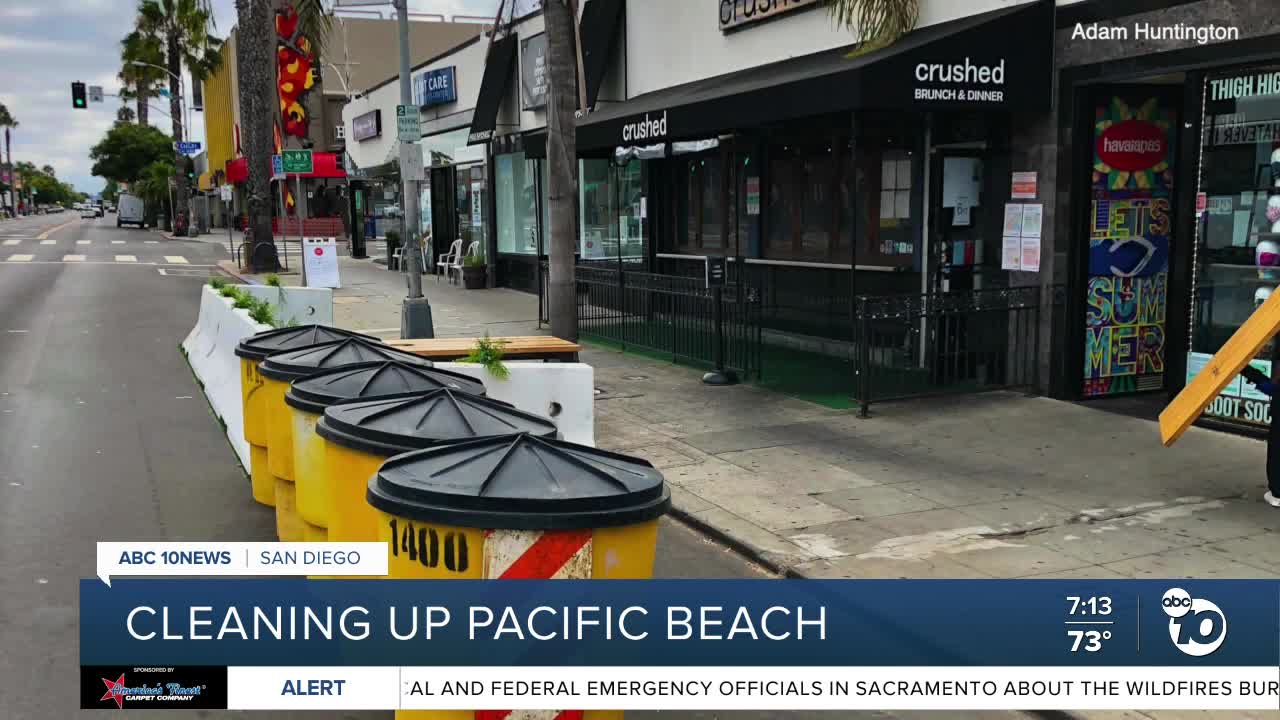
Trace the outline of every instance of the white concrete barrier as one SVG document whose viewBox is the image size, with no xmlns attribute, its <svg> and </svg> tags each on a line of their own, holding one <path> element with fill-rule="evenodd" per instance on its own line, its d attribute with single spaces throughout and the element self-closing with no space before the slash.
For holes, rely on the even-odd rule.
<svg viewBox="0 0 1280 720">
<path fill-rule="evenodd" d="M 200 312 L 196 325 L 182 344 L 193 372 L 200 381 L 207 399 L 215 414 L 223 423 L 230 442 L 244 468 L 249 468 L 249 448 L 243 434 L 243 412 L 240 387 L 239 358 L 233 353 L 237 345 L 243 338 L 272 328 L 254 322 L 246 311 L 234 308 L 232 300 L 221 296 L 215 289 L 206 285 L 202 289 Z"/>
<path fill-rule="evenodd" d="M 300 325 L 312 324 L 333 325 L 333 291 L 327 288 L 293 287 L 277 287 L 261 285 L 240 286 L 255 298 L 268 301 L 274 306 L 275 316 L 278 325 L 282 326 L 294 321 Z"/>
<path fill-rule="evenodd" d="M 534 361 L 509 361 L 505 363 L 511 376 L 505 380 L 496 379 L 481 366 L 473 363 L 447 362 L 436 363 L 437 367 L 469 375 L 483 381 L 489 397 L 510 403 L 522 410 L 549 418 L 558 426 L 562 439 L 594 447 L 594 368 L 584 363 L 546 363 Z"/>
</svg>

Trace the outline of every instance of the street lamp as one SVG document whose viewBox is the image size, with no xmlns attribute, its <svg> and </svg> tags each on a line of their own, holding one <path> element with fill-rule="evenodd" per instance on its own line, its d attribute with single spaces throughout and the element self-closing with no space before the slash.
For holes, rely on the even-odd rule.
<svg viewBox="0 0 1280 720">
<path fill-rule="evenodd" d="M 178 98 L 183 111 L 184 117 L 179 119 L 183 126 L 183 133 L 184 135 L 190 131 L 190 115 L 183 91 L 184 85 L 183 77 L 170 71 L 167 67 L 156 64 L 138 60 L 130 60 L 127 64 L 136 66 L 149 67 L 161 70 L 171 77 L 177 80 L 179 89 Z"/>
</svg>

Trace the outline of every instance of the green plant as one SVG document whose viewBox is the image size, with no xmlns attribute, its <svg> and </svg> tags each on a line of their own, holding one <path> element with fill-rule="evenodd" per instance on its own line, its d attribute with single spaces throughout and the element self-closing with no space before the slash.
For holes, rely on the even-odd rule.
<svg viewBox="0 0 1280 720">
<path fill-rule="evenodd" d="M 283 287 L 281 278 L 275 273 L 270 273 L 265 276 L 264 280 L 266 285 L 279 288 Z"/>
<path fill-rule="evenodd" d="M 504 380 L 509 377 L 509 371 L 503 362 L 505 340 L 492 340 L 487 333 L 484 337 L 477 340 L 476 344 L 471 348 L 469 353 L 461 362 L 480 364 L 497 379 Z"/>
<path fill-rule="evenodd" d="M 220 291 L 229 285 L 226 279 L 219 276 L 209 277 L 208 285 L 214 289 Z"/>
<path fill-rule="evenodd" d="M 232 298 L 234 299 L 240 291 L 238 287 L 234 285 L 224 284 L 224 286 L 219 289 L 219 294 L 223 297 Z"/>
<path fill-rule="evenodd" d="M 234 301 L 233 306 L 238 309 L 244 309 L 249 310 L 254 306 L 255 300 L 250 294 L 240 288 L 236 288 L 234 296 Z"/>
<path fill-rule="evenodd" d="M 485 257 L 478 255 L 468 255 L 464 257 L 463 264 L 464 267 L 481 267 L 485 266 Z"/>
<path fill-rule="evenodd" d="M 251 299 L 251 306 L 249 310 L 249 315 L 256 323 L 274 326 L 275 324 L 274 310 L 270 302 L 263 299 Z"/>
</svg>

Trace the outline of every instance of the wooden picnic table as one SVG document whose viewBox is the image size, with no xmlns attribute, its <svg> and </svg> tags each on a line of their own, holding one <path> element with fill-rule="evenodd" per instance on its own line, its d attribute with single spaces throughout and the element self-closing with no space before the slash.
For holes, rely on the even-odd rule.
<svg viewBox="0 0 1280 720">
<path fill-rule="evenodd" d="M 581 345 L 550 336 L 517 336 L 513 337 L 495 337 L 491 340 L 503 342 L 504 360 L 535 360 L 569 362 L 577 362 Z M 391 346 L 432 360 L 447 361 L 459 359 L 468 355 L 479 338 L 436 338 L 432 339 L 395 339 L 387 341 Z"/>
</svg>

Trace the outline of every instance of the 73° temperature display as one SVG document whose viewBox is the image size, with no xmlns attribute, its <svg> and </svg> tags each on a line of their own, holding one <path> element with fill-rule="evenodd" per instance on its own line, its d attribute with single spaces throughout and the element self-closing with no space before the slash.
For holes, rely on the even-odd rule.
<svg viewBox="0 0 1280 720">
<path fill-rule="evenodd" d="M 1112 611 L 1112 599 L 1107 596 L 1068 596 L 1066 600 L 1068 604 L 1068 618 L 1065 622 L 1071 652 L 1097 652 L 1101 650 L 1104 642 L 1111 639 L 1113 634 L 1110 628 L 1114 623 L 1110 618 Z"/>
</svg>

